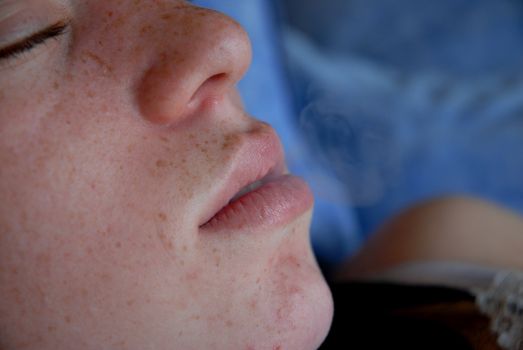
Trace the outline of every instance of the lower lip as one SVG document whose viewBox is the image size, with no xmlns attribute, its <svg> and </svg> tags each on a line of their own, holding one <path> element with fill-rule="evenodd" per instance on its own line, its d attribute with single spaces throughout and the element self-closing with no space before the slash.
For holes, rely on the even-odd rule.
<svg viewBox="0 0 523 350">
<path fill-rule="evenodd" d="M 309 187 L 302 179 L 291 175 L 283 175 L 267 183 L 255 190 L 246 194 L 220 210 L 214 217 L 201 227 L 202 231 L 254 232 L 270 230 L 285 225 L 289 223 L 312 207 L 313 203 L 313 196 Z"/>
</svg>

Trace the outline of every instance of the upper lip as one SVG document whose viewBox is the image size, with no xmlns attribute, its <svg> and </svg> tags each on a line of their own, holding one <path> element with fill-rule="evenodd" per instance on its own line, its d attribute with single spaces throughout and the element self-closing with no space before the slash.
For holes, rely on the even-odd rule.
<svg viewBox="0 0 523 350">
<path fill-rule="evenodd" d="M 266 124 L 259 124 L 263 126 L 261 132 L 257 129 L 254 131 L 238 134 L 238 147 L 235 147 L 225 179 L 222 186 L 215 191 L 211 191 L 211 198 L 200 222 L 200 227 L 204 226 L 210 220 L 223 208 L 228 205 L 229 201 L 242 189 L 246 186 L 259 180 L 275 178 L 284 174 L 286 170 L 283 149 L 278 137 L 274 130 Z"/>
</svg>

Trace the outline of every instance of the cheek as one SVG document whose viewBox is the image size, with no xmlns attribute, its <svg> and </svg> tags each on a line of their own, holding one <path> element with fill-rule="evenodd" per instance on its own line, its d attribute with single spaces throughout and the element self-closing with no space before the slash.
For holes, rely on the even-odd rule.
<svg viewBox="0 0 523 350">
<path fill-rule="evenodd" d="M 109 336 L 119 339 L 130 339 L 125 330 L 133 329 L 135 334 L 148 330 L 147 321 L 168 322 L 173 328 L 182 326 L 176 324 L 175 317 L 181 317 L 189 305 L 190 296 L 188 286 L 182 284 L 194 263 L 191 254 L 182 248 L 178 249 L 161 240 L 154 231 L 148 231 L 144 226 L 124 235 L 109 228 L 95 232 L 90 235 L 79 234 L 68 236 L 57 236 L 40 234 L 21 237 L 3 237 L 0 261 L 0 333 L 4 333 L 14 341 L 29 341 L 36 344 L 39 340 L 43 342 L 39 348 L 46 349 L 45 342 L 52 344 L 69 341 L 89 341 L 95 344 L 105 344 Z M 169 318 L 165 317 L 165 307 L 173 311 Z M 69 343 L 65 348 L 83 348 Z M 81 337 L 75 333 L 75 329 L 82 329 Z"/>
</svg>

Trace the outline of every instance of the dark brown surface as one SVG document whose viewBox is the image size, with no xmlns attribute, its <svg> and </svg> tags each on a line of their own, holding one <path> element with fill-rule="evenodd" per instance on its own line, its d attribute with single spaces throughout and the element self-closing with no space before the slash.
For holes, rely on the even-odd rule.
<svg viewBox="0 0 523 350">
<path fill-rule="evenodd" d="M 472 296 L 465 292 L 448 288 L 411 286 L 370 283 L 345 283 L 331 285 L 335 302 L 335 314 L 332 329 L 321 349 L 459 349 L 500 350 L 496 343 L 496 339 L 489 329 L 489 319 L 477 310 Z"/>
</svg>

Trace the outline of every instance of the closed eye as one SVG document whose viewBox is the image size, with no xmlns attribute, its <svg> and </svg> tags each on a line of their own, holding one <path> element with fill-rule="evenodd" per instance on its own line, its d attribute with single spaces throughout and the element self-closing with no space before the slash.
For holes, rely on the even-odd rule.
<svg viewBox="0 0 523 350">
<path fill-rule="evenodd" d="M 50 39 L 57 37 L 65 33 L 68 27 L 68 23 L 59 22 L 41 31 L 31 35 L 27 38 L 3 48 L 0 48 L 0 60 L 14 58 L 25 52 L 29 51 L 35 47 L 45 42 Z"/>
</svg>

